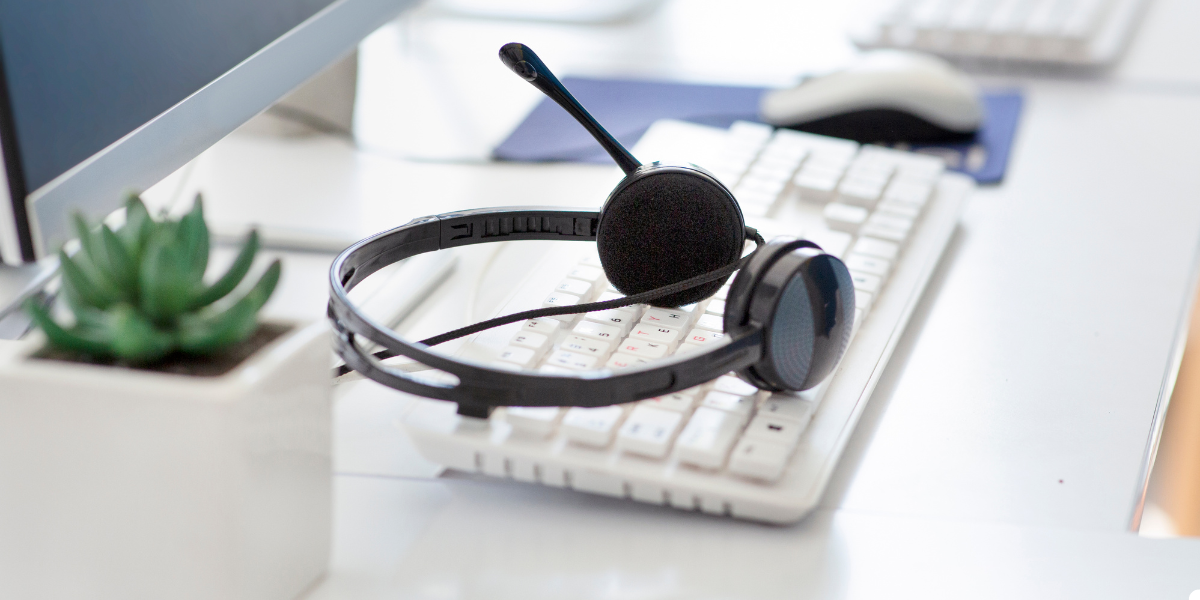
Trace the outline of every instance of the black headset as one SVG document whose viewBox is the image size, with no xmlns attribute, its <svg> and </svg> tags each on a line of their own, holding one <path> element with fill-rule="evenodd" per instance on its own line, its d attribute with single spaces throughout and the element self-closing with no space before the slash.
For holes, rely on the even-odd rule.
<svg viewBox="0 0 1200 600">
<path fill-rule="evenodd" d="M 513 42 L 500 48 L 501 61 L 563 107 L 590 132 L 626 174 L 599 211 L 527 207 L 471 210 L 424 217 L 358 242 L 342 252 L 331 265 L 329 315 L 336 333 L 335 349 L 346 364 L 338 373 L 354 371 L 397 390 L 458 403 L 459 414 L 486 417 L 495 406 L 603 406 L 658 396 L 692 387 L 732 371 L 765 391 L 805 390 L 818 384 L 838 365 L 852 330 L 855 298 L 850 274 L 843 262 L 809 241 L 782 237 L 766 243 L 755 229 L 746 227 L 736 198 L 718 179 L 696 165 L 641 164 L 597 123 L 528 47 Z M 521 240 L 595 241 L 605 276 L 625 298 L 573 306 L 543 308 L 504 316 L 413 343 L 369 319 L 349 301 L 348 292 L 369 275 L 390 264 L 426 252 L 481 243 Z M 726 335 L 698 352 L 616 372 L 604 369 L 569 375 L 517 372 L 453 358 L 428 350 L 431 346 L 500 325 L 532 318 L 594 311 L 646 303 L 662 306 L 688 305 L 713 295 L 733 272 L 738 271 L 727 297 L 723 322 Z M 384 365 L 380 359 L 400 355 L 455 376 L 457 384 L 437 384 Z M 370 356 L 355 342 L 359 335 L 385 348 Z M 752 254 L 742 257 L 747 238 L 759 246 Z"/>
</svg>

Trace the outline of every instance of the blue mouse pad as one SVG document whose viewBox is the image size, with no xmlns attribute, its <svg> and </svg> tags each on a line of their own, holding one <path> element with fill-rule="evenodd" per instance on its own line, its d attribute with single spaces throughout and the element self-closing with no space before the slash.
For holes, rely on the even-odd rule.
<svg viewBox="0 0 1200 600">
<path fill-rule="evenodd" d="M 767 88 L 570 77 L 563 77 L 562 82 L 608 131 L 628 148 L 634 146 L 652 123 L 658 119 L 669 118 L 724 128 L 739 120 L 758 121 L 758 101 Z M 1018 90 L 987 90 L 983 96 L 987 115 L 983 126 L 973 141 L 951 144 L 895 144 L 899 148 L 943 156 L 951 169 L 970 175 L 980 183 L 996 183 L 1002 180 L 1023 103 L 1023 96 Z M 550 99 L 544 99 L 492 153 L 497 160 L 528 162 L 546 162 L 559 161 L 612 164 L 609 157 L 582 127 Z"/>
</svg>

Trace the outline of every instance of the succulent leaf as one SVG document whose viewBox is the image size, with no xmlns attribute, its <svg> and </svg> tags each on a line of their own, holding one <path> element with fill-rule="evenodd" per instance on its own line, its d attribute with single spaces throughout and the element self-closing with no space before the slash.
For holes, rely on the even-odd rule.
<svg viewBox="0 0 1200 600">
<path fill-rule="evenodd" d="M 140 272 L 140 308 L 153 321 L 160 324 L 166 324 L 187 310 L 193 288 L 186 256 L 170 228 L 159 228 L 147 245 Z"/>
<path fill-rule="evenodd" d="M 76 334 L 65 329 L 53 320 L 46 308 L 45 308 L 31 298 L 24 303 L 24 307 L 33 320 L 45 333 L 51 344 L 62 349 L 78 352 L 94 356 L 107 356 L 111 354 L 108 346 L 101 340 L 94 339 Z"/>
<path fill-rule="evenodd" d="M 246 276 L 259 248 L 258 233 L 252 232 L 228 271 L 211 286 L 205 286 L 203 278 L 210 250 L 210 234 L 204 222 L 202 200 L 198 195 L 191 212 L 177 220 L 155 221 L 136 194 L 127 199 L 125 225 L 117 232 L 102 224 L 93 230 L 79 214 L 73 219 L 80 241 L 80 250 L 73 257 L 60 250 L 63 294 L 76 319 L 69 328 L 55 322 L 46 308 L 30 301 L 25 305 L 36 324 L 45 331 L 50 344 L 66 351 L 101 357 L 114 357 L 132 363 L 150 363 L 176 351 L 210 354 L 247 339 L 257 328 L 257 314 L 273 292 L 280 278 L 281 264 L 276 259 L 242 298 L 217 308 L 206 308 L 236 290 Z"/>
<path fill-rule="evenodd" d="M 104 309 L 119 299 L 109 291 L 95 284 L 92 280 L 72 258 L 67 256 L 64 251 L 60 251 L 59 256 L 63 277 L 63 284 L 70 294 L 74 294 L 82 303 Z"/>
<path fill-rule="evenodd" d="M 144 204 L 136 194 L 130 194 L 126 203 L 126 212 L 125 223 L 122 227 L 119 235 L 129 251 L 130 256 L 139 259 L 145 244 L 153 228 L 154 224 Z"/>
<path fill-rule="evenodd" d="M 238 301 L 221 312 L 202 316 L 188 316 L 180 321 L 179 345 L 182 350 L 199 354 L 207 353 L 244 340 L 252 334 L 256 327 L 255 316 L 269 298 L 277 284 L 281 270 L 280 260 L 276 260 L 268 268 L 260 279 L 250 291 Z"/>
<path fill-rule="evenodd" d="M 252 230 L 246 242 L 227 272 L 209 287 L 200 292 L 193 300 L 190 306 L 194 309 L 209 305 L 232 292 L 247 274 L 259 248 L 258 232 Z"/>
<path fill-rule="evenodd" d="M 190 273 L 195 282 L 195 287 L 199 289 L 208 261 L 210 240 L 208 230 L 204 221 L 201 195 L 197 195 L 192 210 L 179 221 L 179 236 L 190 266 Z"/>
<path fill-rule="evenodd" d="M 122 298 L 126 296 L 118 282 L 114 280 L 110 271 L 100 234 L 91 230 L 81 214 L 75 212 L 73 219 L 75 227 L 80 243 L 80 251 L 75 255 L 78 260 L 77 265 L 84 271 L 95 286 L 102 289 L 111 297 Z"/>
<path fill-rule="evenodd" d="M 137 297 L 138 274 L 135 264 L 127 249 L 114 232 L 106 225 L 102 223 L 100 232 L 102 243 L 112 279 L 117 283 L 127 300 L 132 300 Z"/>
<path fill-rule="evenodd" d="M 163 357 L 173 349 L 174 341 L 171 335 L 155 328 L 154 324 L 138 313 L 131 305 L 121 303 L 115 306 L 110 315 L 109 326 L 113 353 L 122 358 L 131 362 L 140 363 L 150 362 Z"/>
</svg>

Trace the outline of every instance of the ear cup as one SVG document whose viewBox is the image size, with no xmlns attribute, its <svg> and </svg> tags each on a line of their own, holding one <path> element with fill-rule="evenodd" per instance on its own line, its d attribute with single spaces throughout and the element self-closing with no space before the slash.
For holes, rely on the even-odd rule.
<svg viewBox="0 0 1200 600">
<path fill-rule="evenodd" d="M 745 267 L 738 271 L 727 295 L 723 321 L 724 331 L 732 332 L 747 324 L 749 317 L 749 307 L 751 299 L 751 292 L 775 261 L 796 249 L 806 247 L 820 250 L 819 246 L 810 241 L 791 237 L 779 237 L 771 240 L 759 250 Z"/>
<path fill-rule="evenodd" d="M 715 270 L 731 263 L 741 256 L 745 241 L 744 219 L 736 200 L 724 185 L 698 168 L 660 165 L 656 163 L 639 169 L 628 176 L 611 194 L 602 209 L 597 232 L 597 246 L 600 260 L 610 283 L 623 294 L 629 295 L 650 290 Z M 658 306 L 671 307 L 694 303 L 715 293 L 725 281 L 719 280 L 663 297 L 653 303 Z"/>
<path fill-rule="evenodd" d="M 836 366 L 847 346 L 852 328 L 855 302 L 852 281 L 848 270 L 840 259 L 812 248 L 800 248 L 786 253 L 771 264 L 751 291 L 747 326 L 761 327 L 764 335 L 764 351 L 760 361 L 744 370 L 743 376 L 766 389 L 774 391 L 796 391 L 808 389 L 820 383 Z"/>
</svg>

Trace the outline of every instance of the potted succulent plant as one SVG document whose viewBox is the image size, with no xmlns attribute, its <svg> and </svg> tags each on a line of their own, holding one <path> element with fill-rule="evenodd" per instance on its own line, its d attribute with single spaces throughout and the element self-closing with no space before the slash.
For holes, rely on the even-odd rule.
<svg viewBox="0 0 1200 600">
<path fill-rule="evenodd" d="M 153 218 L 134 196 L 127 202 L 125 225 L 115 232 L 105 224 L 93 229 L 78 217 L 79 250 L 72 256 L 60 251 L 61 293 L 73 318 L 61 323 L 37 303 L 26 305 L 40 331 L 0 356 L 0 598 L 170 598 L 293 599 L 324 572 L 330 544 L 331 476 L 330 352 L 325 324 L 258 323 L 257 315 L 280 279 L 280 263 L 274 261 L 252 285 L 243 285 L 259 247 L 253 232 L 230 268 L 211 283 L 204 281 L 209 255 L 209 237 L 199 197 L 192 211 L 178 220 Z"/>
</svg>

